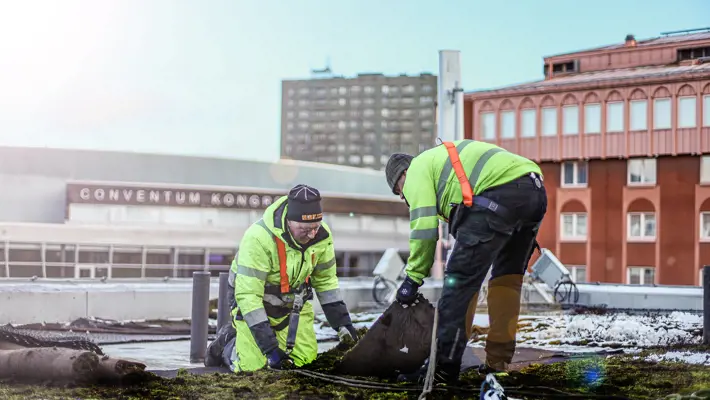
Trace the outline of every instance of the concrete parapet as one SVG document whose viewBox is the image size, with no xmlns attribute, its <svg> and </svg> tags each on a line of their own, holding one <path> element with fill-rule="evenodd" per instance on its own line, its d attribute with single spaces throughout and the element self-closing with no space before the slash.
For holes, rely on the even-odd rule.
<svg viewBox="0 0 710 400">
<path fill-rule="evenodd" d="M 8 281 L 0 283 L 0 302 L 2 306 L 0 314 L 0 324 L 24 324 L 48 322 L 68 322 L 81 318 L 92 317 L 117 320 L 180 319 L 190 319 L 192 288 L 191 279 L 179 279 L 165 282 L 157 281 L 105 282 L 58 281 L 45 280 L 32 282 Z M 349 309 L 354 312 L 377 307 L 372 295 L 373 278 L 341 278 L 340 283 L 342 295 Z M 420 290 L 430 301 L 435 302 L 440 297 L 442 281 L 428 280 Z M 210 282 L 210 299 L 217 299 L 219 291 L 219 279 L 215 277 Z M 315 312 L 320 312 L 321 308 L 316 297 L 313 301 Z M 531 302 L 542 302 L 543 300 L 530 298 Z"/>
</svg>

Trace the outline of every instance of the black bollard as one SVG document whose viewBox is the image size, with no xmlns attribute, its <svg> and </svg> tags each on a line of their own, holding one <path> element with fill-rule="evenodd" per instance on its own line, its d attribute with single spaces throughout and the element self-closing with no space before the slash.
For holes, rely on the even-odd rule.
<svg viewBox="0 0 710 400">
<path fill-rule="evenodd" d="M 710 265 L 703 266 L 703 283 L 702 281 L 703 289 L 703 342 L 706 346 L 710 344 Z"/>
<path fill-rule="evenodd" d="M 209 302 L 210 280 L 210 272 L 197 271 L 193 273 L 192 311 L 191 322 L 190 363 L 203 363 L 204 361 L 208 337 Z"/>
<path fill-rule="evenodd" d="M 222 328 L 225 324 L 231 324 L 231 319 L 229 303 L 229 272 L 220 272 L 219 277 L 218 307 L 217 316 L 217 331 Z"/>
</svg>

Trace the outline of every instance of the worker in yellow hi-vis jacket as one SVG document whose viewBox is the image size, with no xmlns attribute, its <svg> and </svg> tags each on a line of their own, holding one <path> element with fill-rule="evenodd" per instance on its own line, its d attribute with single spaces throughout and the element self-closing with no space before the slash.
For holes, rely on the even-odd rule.
<svg viewBox="0 0 710 400">
<path fill-rule="evenodd" d="M 296 185 L 286 197 L 282 197 L 266 209 L 262 218 L 247 229 L 239 247 L 239 253 L 231 266 L 230 283 L 234 288 L 233 327 L 236 337 L 232 345 L 225 345 L 222 359 L 235 371 L 252 371 L 266 367 L 281 369 L 293 364 L 297 367 L 313 362 L 317 355 L 317 343 L 314 328 L 314 312 L 310 300 L 315 292 L 330 326 L 343 338 L 348 336 L 357 341 L 358 336 L 339 290 L 333 241 L 330 229 L 322 219 L 321 198 L 318 190 L 306 185 Z"/>
<path fill-rule="evenodd" d="M 470 140 L 452 142 L 445 142 L 414 157 L 402 153 L 392 154 L 386 166 L 386 177 L 390 188 L 408 204 L 410 211 L 410 253 L 405 280 L 398 290 L 397 299 L 402 304 L 415 304 L 419 288 L 429 273 L 434 261 L 439 221 L 446 221 L 456 242 L 446 266 L 442 296 L 439 303 L 438 341 L 436 379 L 451 382 L 457 379 L 481 285 L 492 264 L 492 272 L 488 290 L 488 305 L 490 325 L 486 346 L 486 362 L 481 368 L 488 371 L 505 371 L 514 353 L 522 280 L 535 243 L 536 235 L 547 209 L 547 199 L 540 167 L 532 161 L 489 143 Z M 400 376 L 400 380 L 419 380 L 424 378 L 429 365 L 425 364 L 416 374 Z"/>
</svg>

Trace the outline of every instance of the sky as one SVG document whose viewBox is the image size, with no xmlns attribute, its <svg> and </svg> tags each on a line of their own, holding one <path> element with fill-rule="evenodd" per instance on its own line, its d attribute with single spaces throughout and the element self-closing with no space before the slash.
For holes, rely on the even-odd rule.
<svg viewBox="0 0 710 400">
<path fill-rule="evenodd" d="M 309 78 L 311 69 L 324 67 L 328 59 L 335 74 L 349 76 L 365 72 L 379 72 L 388 75 L 430 73 L 438 74 L 438 50 L 460 50 L 463 86 L 468 91 L 542 79 L 543 56 L 621 42 L 629 32 L 639 39 L 658 36 L 663 31 L 710 27 L 710 0 L 607 0 L 585 1 L 525 0 L 446 0 L 441 2 L 416 0 L 253 0 L 0 0 L 0 145 L 36 146 L 181 154 L 269 161 L 277 161 L 280 149 L 281 79 Z"/>
</svg>

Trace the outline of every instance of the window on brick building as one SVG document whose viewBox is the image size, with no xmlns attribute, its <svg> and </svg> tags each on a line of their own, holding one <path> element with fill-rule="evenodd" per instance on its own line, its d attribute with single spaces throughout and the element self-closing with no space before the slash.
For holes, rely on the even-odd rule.
<svg viewBox="0 0 710 400">
<path fill-rule="evenodd" d="M 491 112 L 481 113 L 481 134 L 483 139 L 487 140 L 491 140 L 495 139 L 495 128 L 496 130 L 495 121 L 495 113 Z"/>
<path fill-rule="evenodd" d="M 700 160 L 701 160 L 700 167 L 700 183 L 710 183 L 710 156 L 702 156 Z"/>
<path fill-rule="evenodd" d="M 629 185 L 651 185 L 656 183 L 656 158 L 647 158 L 645 159 L 629 159 L 627 165 L 628 179 L 627 181 Z"/>
<path fill-rule="evenodd" d="M 691 128 L 696 127 L 697 122 L 696 119 L 696 96 L 690 96 L 686 97 L 678 97 L 678 128 Z"/>
<path fill-rule="evenodd" d="M 678 61 L 682 61 L 707 57 L 710 57 L 710 46 L 706 46 L 704 47 L 700 47 L 681 49 L 677 50 Z"/>
<path fill-rule="evenodd" d="M 700 236 L 701 240 L 710 240 L 710 212 L 702 212 L 700 215 Z"/>
<path fill-rule="evenodd" d="M 536 136 L 536 109 L 525 109 L 521 111 L 521 137 L 525 137 L 528 138 Z"/>
<path fill-rule="evenodd" d="M 654 99 L 654 114 L 653 116 L 654 122 L 653 129 L 671 129 L 671 98 L 660 98 L 658 99 Z"/>
<path fill-rule="evenodd" d="M 587 162 L 564 162 L 562 165 L 562 180 L 561 185 L 564 187 L 586 187 L 588 180 L 588 166 Z"/>
<path fill-rule="evenodd" d="M 648 108 L 646 100 L 635 100 L 630 102 L 630 131 L 643 131 L 648 129 L 647 118 L 647 108 Z"/>
<path fill-rule="evenodd" d="M 547 107 L 542 109 L 542 136 L 553 136 L 557 135 L 558 131 L 557 111 L 557 107 Z"/>
<path fill-rule="evenodd" d="M 640 285 L 650 285 L 655 283 L 655 268 L 651 267 L 627 267 L 627 284 Z"/>
<path fill-rule="evenodd" d="M 707 95 L 703 96 L 703 126 L 708 127 L 710 127 L 710 95 Z"/>
<path fill-rule="evenodd" d="M 606 127 L 607 132 L 624 132 L 624 102 L 608 102 L 607 105 L 607 121 Z"/>
<path fill-rule="evenodd" d="M 585 240 L 587 237 L 587 213 L 561 213 L 561 226 L 562 224 L 561 237 L 562 240 Z"/>
<path fill-rule="evenodd" d="M 515 138 L 515 111 L 503 111 L 501 114 L 501 138 L 507 139 L 511 139 Z"/>
<path fill-rule="evenodd" d="M 585 126 L 585 134 L 596 134 L 601 133 L 601 104 L 587 104 L 584 106 Z"/>
<path fill-rule="evenodd" d="M 583 283 L 587 281 L 586 276 L 586 266 L 574 265 L 565 265 L 570 274 L 571 280 L 576 283 Z"/>
<path fill-rule="evenodd" d="M 579 108 L 575 104 L 570 106 L 564 106 L 562 110 L 563 112 L 563 135 L 575 135 L 579 133 Z"/>
<path fill-rule="evenodd" d="M 656 217 L 654 212 L 633 212 L 628 214 L 627 237 L 628 240 L 636 240 L 651 241 L 656 239 Z"/>
</svg>

